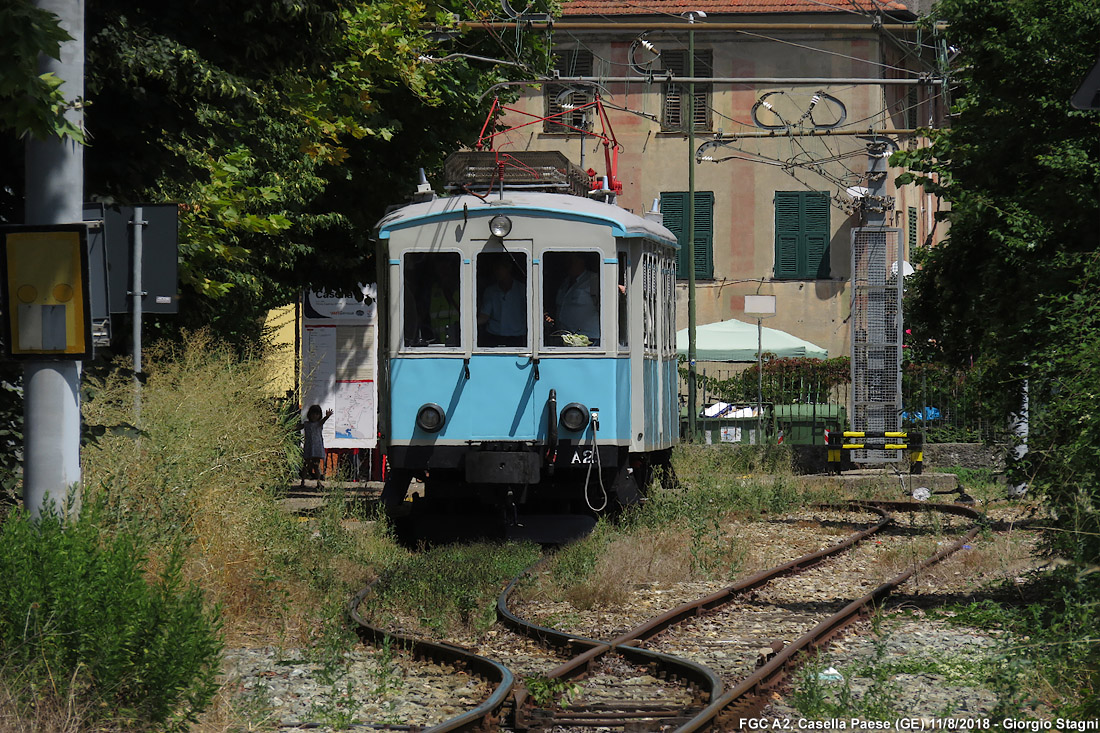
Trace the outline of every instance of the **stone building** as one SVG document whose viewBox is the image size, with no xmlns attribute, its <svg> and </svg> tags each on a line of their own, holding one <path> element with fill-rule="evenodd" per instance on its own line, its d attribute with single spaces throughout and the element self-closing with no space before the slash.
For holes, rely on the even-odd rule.
<svg viewBox="0 0 1100 733">
<path fill-rule="evenodd" d="M 826 348 L 832 357 L 849 354 L 850 230 L 867 222 L 869 142 L 886 142 L 888 147 L 920 145 L 913 129 L 941 125 L 946 104 L 937 75 L 937 40 L 914 29 L 915 14 L 898 0 L 570 0 L 553 29 L 558 73 L 564 79 L 590 79 L 599 85 L 552 83 L 526 89 L 513 107 L 535 116 L 556 114 L 573 129 L 545 121 L 529 125 L 498 138 L 496 147 L 508 150 L 558 150 L 604 175 L 604 147 L 597 134 L 602 128 L 588 104 L 599 93 L 620 146 L 617 175 L 623 185 L 618 203 L 641 214 L 657 199 L 667 225 L 684 238 L 689 165 L 695 164 L 697 316 L 699 325 L 734 318 L 745 320 L 745 295 L 775 294 L 776 314 L 765 323 Z M 932 217 L 939 203 L 914 187 L 896 188 L 892 169 L 886 180 L 885 224 L 897 228 L 910 248 L 927 245 L 941 236 Z M 676 305 L 679 327 L 687 326 L 687 257 L 680 256 Z M 687 96 L 689 28 L 694 35 L 694 105 Z M 686 128 L 690 113 L 694 122 L 694 145 L 689 145 Z M 531 119 L 512 112 L 504 121 L 514 124 Z M 520 23 L 515 32 L 541 32 Z"/>
</svg>

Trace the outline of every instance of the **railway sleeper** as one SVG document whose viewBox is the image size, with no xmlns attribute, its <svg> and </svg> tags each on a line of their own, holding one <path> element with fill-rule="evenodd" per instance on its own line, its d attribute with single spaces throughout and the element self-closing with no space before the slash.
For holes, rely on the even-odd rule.
<svg viewBox="0 0 1100 733">
<path fill-rule="evenodd" d="M 533 711 L 532 723 L 545 729 L 560 727 L 621 728 L 625 731 L 649 731 L 666 729 L 682 725 L 700 712 L 702 707 L 685 707 L 672 701 L 664 703 L 660 702 L 621 704 L 598 704 L 579 706 L 556 710 L 541 709 Z M 534 726 L 531 730 L 540 730 Z"/>
</svg>

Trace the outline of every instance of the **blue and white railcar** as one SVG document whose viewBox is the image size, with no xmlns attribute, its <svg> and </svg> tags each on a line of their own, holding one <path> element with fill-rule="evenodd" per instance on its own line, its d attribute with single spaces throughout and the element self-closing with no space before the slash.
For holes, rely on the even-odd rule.
<svg viewBox="0 0 1100 733">
<path fill-rule="evenodd" d="M 604 202 L 564 194 L 508 190 L 488 197 L 461 195 L 410 204 L 387 214 L 377 229 L 381 320 L 381 441 L 388 460 L 387 497 L 402 498 L 412 476 L 424 480 L 425 499 L 438 505 L 479 499 L 497 507 L 531 504 L 570 506 L 572 511 L 599 510 L 637 501 L 653 466 L 665 463 L 678 437 L 678 385 L 675 343 L 675 235 L 659 223 Z"/>
</svg>

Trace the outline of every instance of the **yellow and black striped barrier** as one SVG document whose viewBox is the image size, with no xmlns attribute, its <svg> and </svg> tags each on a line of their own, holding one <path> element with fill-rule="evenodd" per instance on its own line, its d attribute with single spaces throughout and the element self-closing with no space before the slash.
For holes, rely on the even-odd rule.
<svg viewBox="0 0 1100 733">
<path fill-rule="evenodd" d="M 844 451 L 867 449 L 872 450 L 907 450 L 910 463 L 910 473 L 917 474 L 922 473 L 923 455 L 923 434 L 919 432 L 913 433 L 906 431 L 832 431 L 828 437 L 828 463 L 839 475 Z"/>
</svg>

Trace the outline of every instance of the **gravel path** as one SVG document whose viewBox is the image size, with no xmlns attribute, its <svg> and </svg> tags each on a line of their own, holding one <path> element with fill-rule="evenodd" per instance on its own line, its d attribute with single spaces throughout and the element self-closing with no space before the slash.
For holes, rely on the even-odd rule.
<svg viewBox="0 0 1100 733">
<path fill-rule="evenodd" d="M 268 648 L 227 650 L 223 659 L 223 674 L 240 707 L 251 708 L 255 722 L 291 730 L 297 729 L 296 723 L 321 723 L 321 731 L 354 723 L 395 723 L 424 726 L 438 723 L 477 705 L 491 693 L 491 687 L 477 678 L 449 666 L 414 660 L 401 651 L 365 650 L 348 653 L 336 673 L 304 658 L 302 650 L 288 649 L 282 651 Z"/>
</svg>

